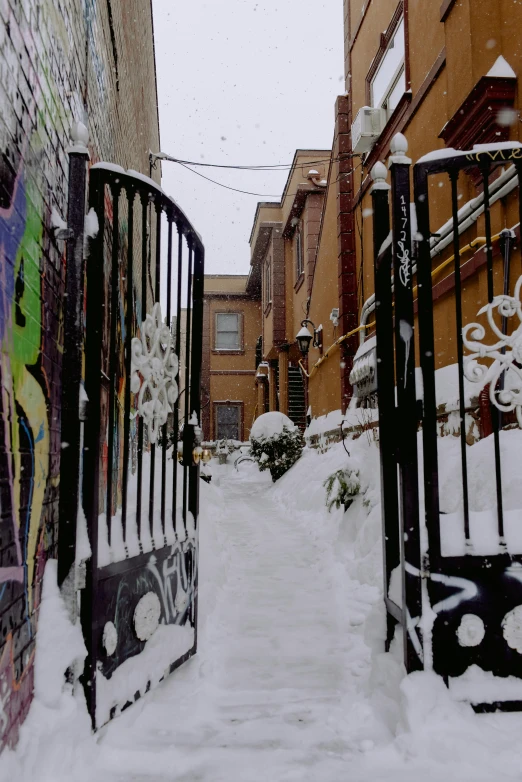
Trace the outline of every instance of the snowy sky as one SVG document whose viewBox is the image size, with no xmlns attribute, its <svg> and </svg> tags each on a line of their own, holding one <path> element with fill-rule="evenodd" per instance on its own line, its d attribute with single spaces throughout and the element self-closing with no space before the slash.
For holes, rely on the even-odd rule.
<svg viewBox="0 0 522 782">
<path fill-rule="evenodd" d="M 296 148 L 330 148 L 333 139 L 335 97 L 344 92 L 343 67 L 343 0 L 153 0 L 162 151 L 181 159 L 212 163 L 243 165 L 290 163 Z M 276 200 L 233 192 L 218 187 L 172 162 L 163 163 L 163 188 L 176 199 L 203 238 L 206 249 L 206 271 L 210 273 L 247 273 L 249 263 L 249 236 L 258 200 Z M 230 186 L 266 195 L 280 195 L 288 172 L 246 172 L 209 168 L 197 168 L 203 174 Z"/>
</svg>

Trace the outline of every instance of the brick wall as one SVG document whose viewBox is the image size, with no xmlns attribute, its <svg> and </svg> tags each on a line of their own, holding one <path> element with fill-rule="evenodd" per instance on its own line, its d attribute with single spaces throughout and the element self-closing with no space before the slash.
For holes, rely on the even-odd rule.
<svg viewBox="0 0 522 782">
<path fill-rule="evenodd" d="M 60 419 L 62 332 L 62 305 L 65 276 L 65 247 L 55 240 L 51 226 L 52 209 L 65 218 L 68 166 L 67 148 L 69 127 L 79 119 L 89 126 L 91 161 L 105 159 L 148 174 L 148 149 L 159 149 L 159 141 L 150 0 L 0 0 L 0 529 L 0 748 L 16 743 L 19 727 L 26 715 L 33 692 L 33 665 L 42 574 L 47 557 L 56 555 L 61 440 Z"/>
</svg>

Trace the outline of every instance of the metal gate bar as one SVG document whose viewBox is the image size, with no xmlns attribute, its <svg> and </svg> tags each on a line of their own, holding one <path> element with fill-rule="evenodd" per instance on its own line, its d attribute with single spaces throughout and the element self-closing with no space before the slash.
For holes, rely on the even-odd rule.
<svg viewBox="0 0 522 782">
<path fill-rule="evenodd" d="M 91 407 L 84 445 L 83 502 L 93 555 L 87 565 L 87 584 L 82 601 L 82 620 L 88 651 L 84 682 L 93 725 L 98 726 L 110 715 L 97 716 L 96 680 L 99 673 L 107 682 L 120 664 L 144 649 L 145 639 L 134 633 L 132 622 L 134 608 L 140 598 L 140 583 L 149 593 L 157 588 L 155 573 L 167 580 L 158 593 L 162 624 L 191 625 L 195 631 L 193 647 L 169 664 L 171 670 L 197 651 L 197 529 L 199 486 L 199 466 L 192 456 L 199 431 L 189 416 L 193 413 L 199 422 L 203 307 L 197 298 L 203 296 L 204 252 L 201 240 L 181 210 L 151 179 L 107 164 L 96 164 L 90 171 L 90 203 L 98 216 L 100 230 L 91 244 L 87 270 L 87 323 L 85 353 L 85 384 Z M 178 232 L 178 253 L 175 352 L 180 355 L 183 265 L 187 264 L 187 325 L 184 374 L 183 491 L 180 520 L 177 510 L 177 447 L 173 447 L 171 511 L 167 530 L 168 428 L 164 417 L 155 425 L 156 405 L 139 407 L 136 387 L 130 387 L 135 365 L 135 352 L 148 336 L 145 324 L 171 339 L 174 223 Z M 168 223 L 166 270 L 167 325 L 160 321 L 158 304 L 162 266 L 162 219 Z M 136 472 L 132 477 L 136 507 L 130 505 L 131 421 L 134 393 L 137 422 Z M 119 626 L 115 648 L 108 651 L 105 630 L 118 609 L 119 594 L 128 594 L 118 619 Z M 141 224 L 141 280 L 135 256 L 136 234 Z M 175 443 L 178 436 L 180 399 L 172 407 Z M 100 561 L 100 523 L 105 509 L 106 540 Z M 141 221 L 134 219 L 135 198 L 140 197 Z M 150 280 L 150 247 L 154 247 L 154 281 Z M 149 464 L 149 498 L 144 497 L 143 486 Z M 161 469 L 156 470 L 156 444 L 161 448 Z M 149 208 L 155 216 L 153 233 L 149 228 Z M 146 391 L 145 380 L 152 375 L 143 374 L 138 386 Z M 140 334 L 141 343 L 133 344 L 134 335 Z M 148 509 L 148 525 L 145 516 L 143 502 Z M 186 242 L 188 258 L 182 250 Z M 193 516 L 187 526 L 188 512 Z"/>
<path fill-rule="evenodd" d="M 463 498 L 464 530 L 466 545 L 470 546 L 469 500 L 468 488 L 466 425 L 463 353 L 462 330 L 463 326 L 460 257 L 460 237 L 458 229 L 458 196 L 457 187 L 459 171 L 451 171 L 449 175 L 451 187 L 453 230 L 453 241 L 455 288 L 456 330 L 459 400 L 460 434 L 462 480 Z"/>
<path fill-rule="evenodd" d="M 417 451 L 417 427 L 415 376 L 415 351 L 412 276 L 410 194 L 410 162 L 400 144 L 400 138 L 396 137 L 392 143 L 392 154 L 390 161 L 392 184 L 392 212 L 395 319 L 395 350 L 397 401 L 396 421 L 400 423 L 401 432 L 396 429 L 400 483 L 400 547 L 403 564 L 402 573 L 402 606 L 405 617 L 403 639 L 405 660 L 409 670 L 421 669 L 423 662 L 422 639 L 417 632 L 417 623 L 422 613 L 419 502 Z"/>
<path fill-rule="evenodd" d="M 419 361 L 422 373 L 423 392 L 422 425 L 425 521 L 428 535 L 430 552 L 430 562 L 440 559 L 439 500 L 436 401 L 435 378 L 435 355 L 430 242 L 431 235 L 429 209 L 428 176 L 426 170 L 417 164 L 414 168 L 414 191 L 419 237 L 417 269 L 419 352 Z"/>
<path fill-rule="evenodd" d="M 402 623 L 402 608 L 389 598 L 391 572 L 400 566 L 401 559 L 399 537 L 399 505 L 397 479 L 395 384 L 393 330 L 393 309 L 391 279 L 392 267 L 392 251 L 390 237 L 390 220 L 388 198 L 389 185 L 385 183 L 386 170 L 382 164 L 377 164 L 382 166 L 379 179 L 375 167 L 371 174 L 375 181 L 372 189 L 374 266 L 376 299 L 375 315 L 376 325 L 376 365 L 379 412 L 379 445 L 381 480 L 381 503 L 383 518 L 384 592 L 387 611 L 387 632 L 386 647 L 388 651 L 393 636 L 396 622 Z"/>
<path fill-rule="evenodd" d="M 191 309 L 190 305 L 192 290 L 192 280 L 193 248 L 190 243 L 189 248 L 187 280 L 187 296 L 186 319 L 186 341 L 187 351 L 186 360 L 185 385 L 184 389 L 185 397 L 184 401 L 185 413 L 185 424 L 183 432 L 183 462 L 188 464 L 192 461 L 191 456 L 192 445 L 189 436 L 188 423 L 190 415 L 190 399 L 189 395 L 190 381 L 190 357 L 188 352 L 191 341 Z M 188 475 L 185 470 L 183 484 L 183 518 L 186 518 L 187 508 L 187 499 Z"/>
<path fill-rule="evenodd" d="M 491 168 L 488 162 L 486 161 L 479 166 L 483 177 L 486 245 L 487 269 L 488 299 L 489 304 L 493 301 L 494 293 L 493 260 L 492 245 L 491 221 L 489 197 L 489 179 Z M 497 499 L 498 530 L 500 542 L 505 548 L 504 521 L 502 487 L 500 443 L 499 437 L 500 423 L 500 411 L 495 408 L 492 412 L 493 436 L 494 440 L 495 460 L 495 475 Z"/>
<path fill-rule="evenodd" d="M 178 229 L 178 260 L 177 283 L 176 290 L 177 294 L 176 313 L 175 353 L 180 356 L 181 337 L 182 279 L 183 245 L 183 233 Z M 179 403 L 175 405 L 173 419 L 174 444 L 175 456 L 173 459 L 173 489 L 172 512 L 172 521 L 174 529 L 177 530 L 177 515 L 175 498 L 177 497 L 177 474 L 179 426 L 179 411 L 180 407 Z"/>
</svg>

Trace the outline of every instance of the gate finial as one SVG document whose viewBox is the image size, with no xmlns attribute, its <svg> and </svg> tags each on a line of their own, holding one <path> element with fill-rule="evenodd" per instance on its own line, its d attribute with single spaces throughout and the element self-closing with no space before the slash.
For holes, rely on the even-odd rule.
<svg viewBox="0 0 522 782">
<path fill-rule="evenodd" d="M 69 154 L 73 153 L 82 154 L 89 156 L 88 146 L 89 138 L 89 133 L 86 126 L 83 122 L 79 121 L 72 125 L 69 133 L 71 142 L 66 151 Z"/>
<path fill-rule="evenodd" d="M 386 182 L 387 174 L 388 173 L 386 167 L 382 162 L 378 161 L 373 167 L 370 175 L 373 182 L 371 190 L 372 192 L 375 190 L 390 190 L 390 185 Z"/>
<path fill-rule="evenodd" d="M 388 160 L 388 166 L 398 163 L 401 164 L 411 164 L 412 160 L 405 155 L 408 150 L 408 142 L 405 136 L 401 133 L 396 133 L 391 141 L 390 146 L 391 155 Z"/>
</svg>

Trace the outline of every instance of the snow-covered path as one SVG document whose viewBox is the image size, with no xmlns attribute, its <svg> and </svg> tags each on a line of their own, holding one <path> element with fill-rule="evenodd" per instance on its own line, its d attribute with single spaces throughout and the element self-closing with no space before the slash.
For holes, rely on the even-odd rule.
<svg viewBox="0 0 522 782">
<path fill-rule="evenodd" d="M 0 782 L 201 782 L 419 782 L 487 782 L 522 778 L 522 714 L 474 714 L 469 704 L 454 702 L 441 679 L 428 671 L 405 676 L 399 636 L 384 654 L 385 621 L 382 594 L 382 551 L 377 444 L 363 438 L 350 442 L 350 469 L 357 470 L 361 483 L 359 495 L 345 514 L 343 508 L 327 513 L 324 480 L 348 462 L 341 443 L 323 453 L 306 449 L 297 463 L 275 485 L 248 462 L 237 473 L 232 466 L 213 465 L 213 483 L 201 486 L 199 654 L 93 736 L 83 694 L 65 690 L 52 707 L 34 699 L 16 751 L 0 756 Z"/>
<path fill-rule="evenodd" d="M 249 480 L 232 473 L 223 481 L 227 507 L 219 528 L 223 546 L 229 557 L 226 579 L 200 643 L 200 653 L 153 695 L 136 705 L 107 728 L 101 742 L 103 764 L 117 773 L 114 779 L 232 780 L 313 779 L 327 782 L 341 777 L 349 747 L 332 726 L 347 687 L 350 639 L 344 634 L 327 552 L 267 492 L 271 484 L 257 473 Z"/>
</svg>

